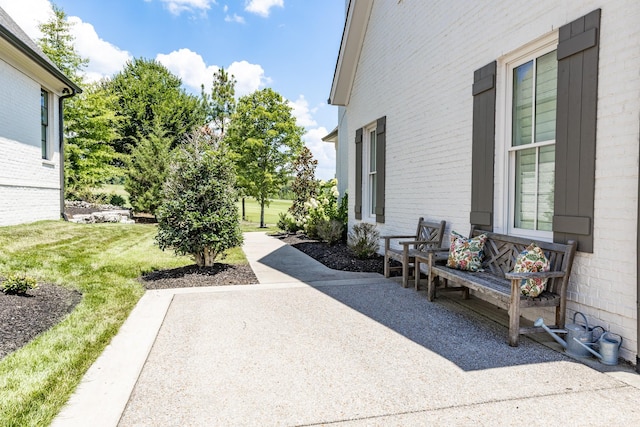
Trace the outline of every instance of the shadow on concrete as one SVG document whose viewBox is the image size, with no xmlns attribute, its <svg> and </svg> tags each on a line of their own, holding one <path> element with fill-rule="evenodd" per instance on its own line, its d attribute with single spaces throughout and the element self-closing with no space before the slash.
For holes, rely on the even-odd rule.
<svg viewBox="0 0 640 427">
<path fill-rule="evenodd" d="M 507 328 L 494 321 L 445 298 L 430 303 L 423 292 L 402 288 L 400 284 L 374 273 L 356 273 L 332 270 L 319 263 L 311 268 L 297 256 L 291 256 L 296 249 L 285 246 L 258 260 L 263 264 L 286 273 L 341 303 L 452 362 L 465 371 L 479 370 L 558 361 L 574 361 L 568 357 L 526 337 L 521 337 L 519 347 L 510 347 L 507 343 Z"/>
</svg>

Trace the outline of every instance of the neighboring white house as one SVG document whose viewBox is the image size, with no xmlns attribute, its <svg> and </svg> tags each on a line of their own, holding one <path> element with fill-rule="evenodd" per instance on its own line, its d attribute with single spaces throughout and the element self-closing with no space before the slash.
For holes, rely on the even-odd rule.
<svg viewBox="0 0 640 427">
<path fill-rule="evenodd" d="M 59 219 L 63 210 L 63 173 L 61 149 L 61 113 L 62 99 L 81 92 L 80 88 L 61 72 L 7 14 L 4 10 L 0 7 L 0 226 L 50 219 Z"/>
<path fill-rule="evenodd" d="M 404 234 L 413 230 L 418 217 L 447 221 L 447 229 L 466 233 L 472 223 L 498 232 L 547 240 L 565 241 L 571 238 L 579 242 L 569 289 L 568 320 L 575 310 L 585 313 L 592 322 L 624 337 L 620 356 L 638 362 L 638 233 L 640 106 L 640 3 L 634 0 L 602 1 L 511 0 L 476 2 L 461 0 L 409 1 L 351 0 L 348 5 L 345 26 L 329 101 L 344 108 L 339 119 L 339 147 L 346 147 L 350 225 L 362 221 L 376 223 L 381 234 Z"/>
</svg>

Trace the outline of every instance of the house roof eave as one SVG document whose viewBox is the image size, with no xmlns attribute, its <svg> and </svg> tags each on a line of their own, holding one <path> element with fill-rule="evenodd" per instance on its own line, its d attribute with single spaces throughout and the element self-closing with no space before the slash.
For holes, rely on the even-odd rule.
<svg viewBox="0 0 640 427">
<path fill-rule="evenodd" d="M 373 3 L 373 0 L 350 0 L 348 7 L 343 33 L 332 84 L 330 96 L 328 102 L 332 105 L 345 106 L 348 104 L 355 75 Z"/>
<path fill-rule="evenodd" d="M 0 9 L 1 14 L 0 27 L 0 36 L 8 42 L 13 47 L 62 83 L 73 93 L 81 93 L 83 90 L 53 64 L 46 55 L 39 50 L 35 44 L 15 23 L 4 10 Z"/>
</svg>

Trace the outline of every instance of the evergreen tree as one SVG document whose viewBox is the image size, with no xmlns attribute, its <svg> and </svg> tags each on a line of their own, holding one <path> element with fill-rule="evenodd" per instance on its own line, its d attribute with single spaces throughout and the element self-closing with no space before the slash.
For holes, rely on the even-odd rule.
<svg viewBox="0 0 640 427">
<path fill-rule="evenodd" d="M 194 131 L 175 152 L 163 193 L 163 201 L 158 211 L 158 234 L 156 239 L 161 249 L 172 249 L 179 255 L 191 254 L 199 267 L 212 266 L 217 258 L 227 249 L 238 246 L 243 242 L 236 202 L 237 198 L 235 190 L 235 171 L 226 148 L 210 130 Z"/>
<path fill-rule="evenodd" d="M 171 155 L 172 139 L 168 137 L 166 132 L 158 120 L 145 138 L 141 137 L 138 143 L 133 148 L 127 164 L 125 188 L 129 195 L 131 205 L 137 212 L 145 212 L 154 214 L 162 201 L 162 189 L 167 176 Z"/>
<path fill-rule="evenodd" d="M 224 68 L 221 68 L 213 74 L 213 83 L 211 93 L 207 94 L 204 90 L 204 85 L 201 86 L 201 95 L 203 106 L 205 113 L 205 119 L 209 126 L 214 131 L 214 135 L 220 139 L 224 138 L 232 116 L 235 111 L 236 106 L 235 95 L 235 87 L 236 81 L 234 76 L 227 73 Z"/>
<path fill-rule="evenodd" d="M 54 4 L 52 4 L 54 15 L 51 20 L 38 25 L 43 37 L 36 42 L 42 50 L 61 71 L 79 85 L 82 80 L 82 72 L 88 64 L 89 60 L 80 56 L 75 49 L 74 43 L 75 39 L 70 32 L 71 24 L 68 22 L 66 13 L 60 8 Z"/>
</svg>

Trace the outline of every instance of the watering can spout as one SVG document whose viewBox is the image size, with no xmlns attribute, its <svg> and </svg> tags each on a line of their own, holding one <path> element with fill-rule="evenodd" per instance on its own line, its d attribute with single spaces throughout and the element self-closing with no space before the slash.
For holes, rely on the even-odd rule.
<svg viewBox="0 0 640 427">
<path fill-rule="evenodd" d="M 555 330 L 557 331 L 552 330 L 547 326 L 545 325 L 543 320 L 542 318 L 538 318 L 534 323 L 535 328 L 536 327 L 541 327 L 548 333 L 565 349 L 567 348 L 567 342 L 555 333 L 556 332 L 565 332 L 567 331 L 559 330 Z"/>
</svg>

